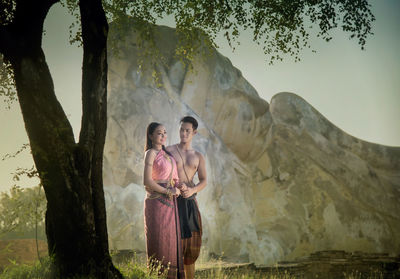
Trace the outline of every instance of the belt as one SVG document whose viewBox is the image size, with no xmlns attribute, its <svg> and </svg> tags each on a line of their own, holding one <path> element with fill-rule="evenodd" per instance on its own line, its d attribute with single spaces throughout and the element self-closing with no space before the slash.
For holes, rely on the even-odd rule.
<svg viewBox="0 0 400 279">
<path fill-rule="evenodd" d="M 161 193 L 154 191 L 151 190 L 146 187 L 147 194 L 147 198 L 150 199 L 156 199 L 162 197 L 169 199 L 167 195 L 163 193 Z M 171 179 L 172 180 L 154 180 L 156 183 L 165 188 L 167 188 L 170 186 L 174 187 L 173 186 L 175 185 L 175 181 Z"/>
</svg>

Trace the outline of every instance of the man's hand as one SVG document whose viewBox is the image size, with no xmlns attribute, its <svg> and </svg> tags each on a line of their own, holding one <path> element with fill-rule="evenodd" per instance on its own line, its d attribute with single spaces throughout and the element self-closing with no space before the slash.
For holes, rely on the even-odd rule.
<svg viewBox="0 0 400 279">
<path fill-rule="evenodd" d="M 180 194 L 181 196 L 181 191 L 177 188 L 172 188 L 171 193 L 172 191 L 172 194 L 177 196 L 177 198 Z"/>
<path fill-rule="evenodd" d="M 186 190 L 182 190 L 181 193 L 184 198 L 187 198 L 192 196 L 192 195 L 196 193 L 196 192 L 194 188 L 188 187 L 185 185 L 186 186 Z"/>
<path fill-rule="evenodd" d="M 185 182 L 181 182 L 177 187 L 178 188 L 182 191 L 185 191 L 189 188 Z"/>
</svg>

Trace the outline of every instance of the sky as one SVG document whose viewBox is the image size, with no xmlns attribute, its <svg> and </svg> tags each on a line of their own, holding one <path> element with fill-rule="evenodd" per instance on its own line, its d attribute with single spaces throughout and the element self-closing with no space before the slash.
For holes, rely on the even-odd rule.
<svg viewBox="0 0 400 279">
<path fill-rule="evenodd" d="M 244 34 L 239 38 L 240 44 L 233 53 L 225 41 L 218 36 L 219 52 L 229 58 L 233 64 L 254 87 L 262 98 L 269 102 L 277 92 L 292 92 L 302 97 L 337 127 L 349 134 L 363 140 L 384 145 L 400 146 L 400 56 L 398 52 L 400 48 L 400 0 L 375 0 L 371 2 L 376 20 L 373 25 L 374 35 L 367 40 L 366 50 L 362 51 L 356 40 L 348 40 L 348 35 L 338 31 L 334 33 L 333 41 L 327 43 L 319 39 L 310 41 L 315 53 L 307 50 L 302 52 L 300 62 L 295 63 L 292 58 L 286 56 L 284 61 L 269 66 L 260 47 L 253 42 L 250 34 Z M 69 26 L 72 19 L 64 9 L 58 4 L 52 7 L 45 21 L 45 35 L 43 39 L 43 47 L 53 79 L 57 96 L 71 122 L 76 138 L 79 134 L 81 113 L 81 75 L 82 49 L 69 45 Z M 6 154 L 15 153 L 23 144 L 28 142 L 19 107 L 16 102 L 10 110 L 0 106 L 0 128 L 1 132 L 0 151 L 0 159 Z M 12 181 L 12 174 L 18 167 L 29 168 L 34 164 L 29 152 L 25 151 L 15 158 L 0 161 L 0 191 L 5 191 L 15 184 L 25 187 L 36 185 L 39 181 L 24 179 L 18 182 Z M 161 25 L 167 23 L 160 20 Z"/>
</svg>

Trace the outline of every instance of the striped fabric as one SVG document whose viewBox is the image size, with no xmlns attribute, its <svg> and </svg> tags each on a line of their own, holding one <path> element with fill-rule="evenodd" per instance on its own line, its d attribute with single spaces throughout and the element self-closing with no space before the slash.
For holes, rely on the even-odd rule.
<svg viewBox="0 0 400 279">
<path fill-rule="evenodd" d="M 182 241 L 183 259 L 184 265 L 191 265 L 195 263 L 199 256 L 202 242 L 202 226 L 200 213 L 198 210 L 198 218 L 200 226 L 200 231 L 198 232 L 192 232 L 192 237 L 188 238 L 182 238 L 181 241 Z M 197 202 L 196 200 L 196 205 L 198 209 L 198 206 Z"/>
</svg>

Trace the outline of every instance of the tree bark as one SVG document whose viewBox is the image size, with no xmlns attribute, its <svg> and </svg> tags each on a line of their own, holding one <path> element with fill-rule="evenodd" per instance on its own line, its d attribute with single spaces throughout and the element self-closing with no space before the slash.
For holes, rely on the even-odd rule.
<svg viewBox="0 0 400 279">
<path fill-rule="evenodd" d="M 84 51 L 83 65 L 82 98 L 83 108 L 82 125 L 79 143 L 75 143 L 73 132 L 69 122 L 55 94 L 53 83 L 41 46 L 43 23 L 49 9 L 56 1 L 17 1 L 17 7 L 13 23 L 0 28 L 0 41 L 7 37 L 7 44 L 0 43 L 0 50 L 12 66 L 20 105 L 34 160 L 42 182 L 48 202 L 46 216 L 46 231 L 50 256 L 54 262 L 54 278 L 69 278 L 77 276 L 92 276 L 96 278 L 123 278 L 113 265 L 109 254 L 105 205 L 102 177 L 102 162 L 106 131 L 106 107 L 107 64 L 106 45 L 108 26 L 100 0 L 81 0 L 79 4 L 81 12 L 82 32 Z"/>
</svg>

